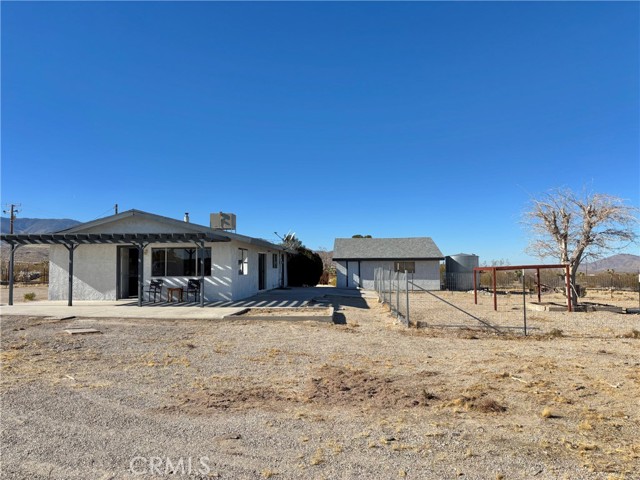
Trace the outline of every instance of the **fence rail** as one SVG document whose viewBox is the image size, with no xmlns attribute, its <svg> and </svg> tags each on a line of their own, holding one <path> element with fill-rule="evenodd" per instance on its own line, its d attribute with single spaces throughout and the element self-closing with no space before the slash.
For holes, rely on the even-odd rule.
<svg viewBox="0 0 640 480">
<path fill-rule="evenodd" d="M 586 274 L 580 271 L 576 277 L 576 283 L 582 291 L 586 289 L 599 290 L 612 290 L 635 292 L 639 291 L 640 286 L 638 273 L 619 273 L 601 272 L 594 274 Z M 441 289 L 453 291 L 468 291 L 473 290 L 473 273 L 441 272 Z M 565 270 L 551 270 L 540 270 L 540 282 L 543 292 L 552 291 L 565 291 Z M 496 271 L 496 286 L 498 290 L 522 290 L 522 271 Z M 477 275 L 477 287 L 481 289 L 492 289 L 492 272 L 482 272 Z M 532 289 L 536 288 L 536 272 L 525 270 L 524 276 L 526 288 Z"/>
</svg>

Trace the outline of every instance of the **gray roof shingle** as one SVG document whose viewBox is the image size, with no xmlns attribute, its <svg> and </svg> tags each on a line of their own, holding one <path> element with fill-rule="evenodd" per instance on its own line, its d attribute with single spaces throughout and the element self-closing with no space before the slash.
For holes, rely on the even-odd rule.
<svg viewBox="0 0 640 480">
<path fill-rule="evenodd" d="M 412 238 L 335 238 L 333 257 L 334 260 L 354 259 L 390 259 L 443 259 L 444 257 L 441 251 L 430 237 L 416 237 Z"/>
</svg>

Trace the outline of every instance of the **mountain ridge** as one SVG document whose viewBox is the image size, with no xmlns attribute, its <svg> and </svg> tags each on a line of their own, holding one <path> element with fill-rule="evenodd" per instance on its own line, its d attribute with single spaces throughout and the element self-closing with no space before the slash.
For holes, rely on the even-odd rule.
<svg viewBox="0 0 640 480">
<path fill-rule="evenodd" d="M 70 228 L 81 223 L 76 220 L 66 218 L 62 219 L 25 218 L 15 218 L 14 223 L 14 234 L 37 234 L 52 233 Z M 7 217 L 0 217 L 0 231 L 5 234 L 10 232 L 10 219 Z"/>
</svg>

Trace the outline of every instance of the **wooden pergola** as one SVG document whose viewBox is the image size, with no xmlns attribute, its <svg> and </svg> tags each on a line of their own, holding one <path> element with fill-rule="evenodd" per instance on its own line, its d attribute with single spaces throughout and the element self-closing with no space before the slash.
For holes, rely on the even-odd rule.
<svg viewBox="0 0 640 480">
<path fill-rule="evenodd" d="M 143 270 L 143 251 L 146 246 L 152 243 L 194 243 L 200 250 L 200 279 L 201 285 L 200 306 L 204 308 L 204 251 L 206 242 L 227 242 L 231 240 L 227 237 L 213 233 L 197 232 L 193 233 L 102 233 L 98 234 L 68 233 L 36 234 L 0 234 L 0 240 L 10 245 L 9 279 L 9 293 L 8 304 L 13 306 L 14 268 L 14 259 L 17 248 L 24 245 L 63 245 L 69 252 L 68 269 L 68 306 L 72 306 L 73 300 L 73 279 L 74 251 L 79 245 L 94 244 L 109 244 L 130 245 L 138 247 L 138 306 L 142 306 L 144 277 Z"/>
<path fill-rule="evenodd" d="M 499 266 L 475 267 L 473 271 L 474 295 L 474 303 L 477 304 L 477 273 L 488 272 L 492 272 L 492 283 L 494 308 L 497 312 L 497 298 L 496 271 L 531 270 L 536 270 L 536 281 L 538 302 L 541 301 L 540 274 L 540 269 L 565 269 L 565 274 L 567 297 L 567 311 L 571 313 L 572 309 L 571 295 L 570 268 L 569 264 L 552 264 L 548 265 L 531 265 L 509 266 Z"/>
</svg>

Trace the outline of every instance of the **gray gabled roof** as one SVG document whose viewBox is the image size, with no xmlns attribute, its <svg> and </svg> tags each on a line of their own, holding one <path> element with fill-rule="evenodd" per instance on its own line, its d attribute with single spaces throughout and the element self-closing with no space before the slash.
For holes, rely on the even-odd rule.
<svg viewBox="0 0 640 480">
<path fill-rule="evenodd" d="M 167 225 L 167 230 L 165 233 L 188 230 L 199 233 L 205 233 L 217 238 L 229 240 L 234 240 L 249 244 L 277 250 L 286 250 L 285 247 L 274 244 L 266 240 L 217 229 L 213 229 L 209 227 L 193 223 L 189 223 L 179 220 L 139 210 L 133 209 L 124 212 L 77 225 L 71 228 L 56 232 L 62 234 L 83 233 L 88 229 L 116 222 L 122 219 L 139 216 L 142 219 L 149 219 Z M 146 232 L 135 232 L 138 233 L 148 233 Z"/>
<path fill-rule="evenodd" d="M 440 260 L 444 258 L 441 251 L 430 237 L 415 237 L 413 238 L 336 238 L 334 245 L 333 260 L 367 260 L 423 259 L 436 259 Z"/>
</svg>

